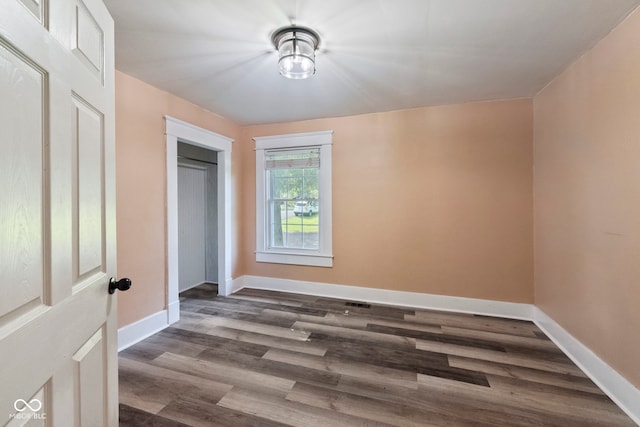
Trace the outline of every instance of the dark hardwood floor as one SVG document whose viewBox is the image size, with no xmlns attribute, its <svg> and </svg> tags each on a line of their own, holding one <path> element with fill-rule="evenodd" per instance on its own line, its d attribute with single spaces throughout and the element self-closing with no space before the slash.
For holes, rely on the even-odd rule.
<svg viewBox="0 0 640 427">
<path fill-rule="evenodd" d="M 217 297 L 214 285 L 203 285 L 181 294 L 181 321 L 120 353 L 120 426 L 379 426 L 631 426 L 635 424 L 605 395 L 531 322 L 379 305 L 351 304 L 343 300 L 246 289 L 230 297 Z"/>
</svg>

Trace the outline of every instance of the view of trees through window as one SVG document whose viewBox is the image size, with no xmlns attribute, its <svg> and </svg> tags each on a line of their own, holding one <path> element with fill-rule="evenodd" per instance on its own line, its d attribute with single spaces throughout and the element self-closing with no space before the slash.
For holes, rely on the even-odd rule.
<svg viewBox="0 0 640 427">
<path fill-rule="evenodd" d="M 267 174 L 269 225 L 269 241 L 272 248 L 281 249 L 288 248 L 318 250 L 319 246 L 319 196 L 318 176 L 319 168 L 319 149 L 308 149 L 297 151 L 275 151 L 267 154 Z"/>
</svg>

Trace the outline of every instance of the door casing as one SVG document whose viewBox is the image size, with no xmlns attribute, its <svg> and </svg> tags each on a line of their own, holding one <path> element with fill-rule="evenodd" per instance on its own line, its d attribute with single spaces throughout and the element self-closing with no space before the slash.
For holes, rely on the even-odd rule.
<svg viewBox="0 0 640 427">
<path fill-rule="evenodd" d="M 218 293 L 225 296 L 230 294 L 232 289 L 231 264 L 232 236 L 231 208 L 232 204 L 231 195 L 231 167 L 232 139 L 174 118 L 169 116 L 165 116 L 167 183 L 167 295 L 168 324 L 175 323 L 179 318 L 178 233 L 178 205 L 177 176 L 178 156 L 177 151 L 178 141 L 184 143 L 215 151 L 217 156 L 218 242 Z"/>
</svg>

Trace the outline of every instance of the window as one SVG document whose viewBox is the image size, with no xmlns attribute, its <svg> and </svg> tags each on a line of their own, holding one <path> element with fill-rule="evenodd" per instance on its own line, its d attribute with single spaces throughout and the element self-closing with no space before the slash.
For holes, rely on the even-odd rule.
<svg viewBox="0 0 640 427">
<path fill-rule="evenodd" d="M 320 148 L 315 147 L 301 149 L 275 150 L 265 150 L 266 187 L 267 231 L 267 249 L 298 249 L 319 250 L 319 219 L 322 213 L 318 209 L 319 192 L 318 188 Z"/>
<path fill-rule="evenodd" d="M 331 157 L 332 131 L 262 137 L 256 137 L 256 211 L 257 215 L 256 232 L 257 241 L 256 261 L 264 262 L 332 267 L 331 211 Z"/>
</svg>

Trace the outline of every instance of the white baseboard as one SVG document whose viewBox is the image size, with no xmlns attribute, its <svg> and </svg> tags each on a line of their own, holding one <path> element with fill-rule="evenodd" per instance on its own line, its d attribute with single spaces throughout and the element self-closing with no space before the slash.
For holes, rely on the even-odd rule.
<svg viewBox="0 0 640 427">
<path fill-rule="evenodd" d="M 534 306 L 530 304 L 506 302 L 438 295 L 341 285 L 280 279 L 275 278 L 252 276 L 242 276 L 234 281 L 237 285 L 236 292 L 244 287 L 329 297 L 408 307 L 477 314 L 527 320 L 532 320 L 534 315 Z"/>
<path fill-rule="evenodd" d="M 636 424 L 640 425 L 640 390 L 633 385 L 599 357 L 591 350 L 574 337 L 540 309 L 536 307 L 534 320 L 538 327 L 582 370 L 589 376 L 591 380 L 607 394 Z"/>
<path fill-rule="evenodd" d="M 226 278 L 222 286 L 220 284 L 218 287 L 218 295 L 221 296 L 226 296 L 230 295 L 234 292 L 233 287 L 233 282 L 236 280 L 231 278 Z"/>
<path fill-rule="evenodd" d="M 121 351 L 154 334 L 164 329 L 169 326 L 169 316 L 167 310 L 162 310 L 138 321 L 118 329 L 118 351 Z"/>
<path fill-rule="evenodd" d="M 168 325 L 172 324 L 176 322 L 180 319 L 180 305 L 179 300 L 178 300 L 168 304 L 167 313 Z"/>
<path fill-rule="evenodd" d="M 228 294 L 226 295 L 230 295 L 237 292 L 243 288 L 246 287 L 246 282 L 245 278 L 248 277 L 256 277 L 254 276 L 241 276 L 239 277 L 231 280 L 227 282 L 227 288 Z"/>
<path fill-rule="evenodd" d="M 234 279 L 231 288 L 231 294 L 243 288 L 261 289 L 328 297 L 408 307 L 477 314 L 532 321 L 581 369 L 636 423 L 640 426 L 640 391 L 588 348 L 581 343 L 541 310 L 532 304 L 526 304 L 427 294 L 331 284 L 252 276 L 247 275 Z"/>
</svg>

